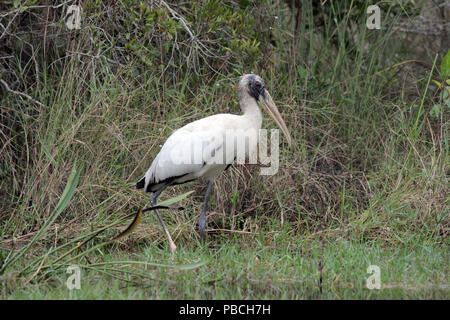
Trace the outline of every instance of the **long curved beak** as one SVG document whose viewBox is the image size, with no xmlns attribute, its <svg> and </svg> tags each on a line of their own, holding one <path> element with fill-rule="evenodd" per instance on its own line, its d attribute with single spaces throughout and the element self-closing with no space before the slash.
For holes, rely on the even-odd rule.
<svg viewBox="0 0 450 320">
<path fill-rule="evenodd" d="M 260 96 L 264 99 L 260 99 L 261 102 L 270 116 L 281 130 L 283 133 L 287 141 L 289 146 L 291 146 L 291 140 L 292 142 L 291 136 L 287 127 L 284 121 L 268 91 L 264 88 L 264 94 Z"/>
</svg>

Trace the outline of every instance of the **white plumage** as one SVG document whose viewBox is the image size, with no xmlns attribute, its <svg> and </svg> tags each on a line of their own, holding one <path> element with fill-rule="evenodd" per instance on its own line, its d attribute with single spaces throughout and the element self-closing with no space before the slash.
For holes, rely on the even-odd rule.
<svg viewBox="0 0 450 320">
<path fill-rule="evenodd" d="M 264 82 L 259 76 L 253 74 L 243 75 L 238 85 L 237 91 L 243 115 L 219 114 L 207 117 L 190 123 L 175 131 L 166 141 L 143 178 L 138 181 L 137 188 L 142 188 L 147 192 L 154 192 L 150 200 L 152 205 L 156 205 L 156 199 L 167 186 L 185 183 L 199 178 L 203 178 L 208 181 L 208 186 L 202 212 L 199 220 L 200 234 L 204 239 L 204 228 L 206 224 L 206 205 L 211 189 L 213 179 L 230 165 L 238 155 L 237 144 L 233 143 L 233 138 L 227 140 L 230 136 L 241 134 L 258 137 L 258 132 L 262 124 L 262 114 L 257 102 L 262 102 L 269 114 L 275 121 L 285 135 L 289 144 L 291 140 L 288 130 L 283 120 L 265 87 Z M 256 151 L 257 145 L 249 141 L 257 142 L 248 137 L 244 137 L 247 141 L 247 147 L 245 151 L 246 158 Z M 172 252 L 176 248 L 158 211 L 156 210 L 158 216 L 168 237 Z"/>
<path fill-rule="evenodd" d="M 215 115 L 192 122 L 177 130 L 168 138 L 145 175 L 145 190 L 149 192 L 154 192 L 160 188 L 160 182 L 172 178 L 179 177 L 173 180 L 172 184 L 177 184 L 181 183 L 202 177 L 208 180 L 219 174 L 230 164 L 234 161 L 237 151 L 236 145 L 226 144 L 226 135 L 233 131 L 244 130 L 255 130 L 256 133 L 261 127 L 262 117 L 258 108 L 259 115 L 247 113 L 243 115 L 221 114 Z M 221 153 L 225 155 L 220 159 L 216 156 Z M 192 151 L 198 151 L 202 151 L 196 156 Z M 257 151 L 256 150 L 246 150 L 248 153 Z M 181 163 L 183 159 L 185 163 Z"/>
</svg>

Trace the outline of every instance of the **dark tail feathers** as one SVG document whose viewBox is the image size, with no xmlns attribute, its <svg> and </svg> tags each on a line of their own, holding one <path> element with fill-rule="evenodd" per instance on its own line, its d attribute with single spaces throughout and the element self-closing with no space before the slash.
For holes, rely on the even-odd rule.
<svg viewBox="0 0 450 320">
<path fill-rule="evenodd" d="M 145 185 L 145 176 L 139 180 L 136 185 L 136 189 L 143 189 Z"/>
</svg>

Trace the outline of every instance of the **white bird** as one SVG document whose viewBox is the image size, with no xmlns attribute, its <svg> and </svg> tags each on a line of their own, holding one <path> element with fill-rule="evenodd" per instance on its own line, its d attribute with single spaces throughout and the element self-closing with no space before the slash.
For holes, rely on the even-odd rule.
<svg viewBox="0 0 450 320">
<path fill-rule="evenodd" d="M 237 94 L 243 115 L 225 114 L 219 114 L 211 116 L 192 122 L 173 132 L 164 144 L 143 178 L 138 181 L 136 187 L 152 193 L 150 200 L 152 206 L 156 205 L 157 197 L 169 186 L 190 182 L 199 178 L 204 178 L 207 182 L 207 188 L 200 217 L 198 222 L 200 236 L 204 241 L 206 222 L 206 206 L 210 195 L 213 182 L 215 177 L 230 166 L 236 160 L 238 149 L 235 143 L 227 143 L 230 134 L 246 134 L 257 133 L 262 125 L 262 114 L 257 102 L 260 102 L 282 131 L 286 138 L 289 145 L 291 144 L 291 137 L 286 125 L 266 88 L 263 80 L 255 74 L 247 74 L 241 77 L 237 87 Z M 155 210 L 169 241 L 171 251 L 175 252 L 176 246 L 172 239 L 158 210 Z M 248 141 L 244 152 L 247 157 L 256 152 L 256 144 L 250 145 Z"/>
</svg>

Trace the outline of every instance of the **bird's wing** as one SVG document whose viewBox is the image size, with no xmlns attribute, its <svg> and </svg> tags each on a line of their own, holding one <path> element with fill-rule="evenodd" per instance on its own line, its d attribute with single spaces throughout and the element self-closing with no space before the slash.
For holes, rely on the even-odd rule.
<svg viewBox="0 0 450 320">
<path fill-rule="evenodd" d="M 200 176 L 200 172 L 205 165 L 214 163 L 223 164 L 229 164 L 233 162 L 234 158 L 234 151 L 230 148 L 224 148 L 223 143 L 226 130 L 229 126 L 224 124 L 234 118 L 229 119 L 228 115 L 216 115 L 193 122 L 177 130 L 169 137 L 152 163 L 145 176 L 145 190 L 149 190 L 148 186 L 158 184 L 162 182 L 175 179 L 186 176 L 186 179 L 194 179 Z M 226 118 L 217 116 L 227 116 Z"/>
</svg>

